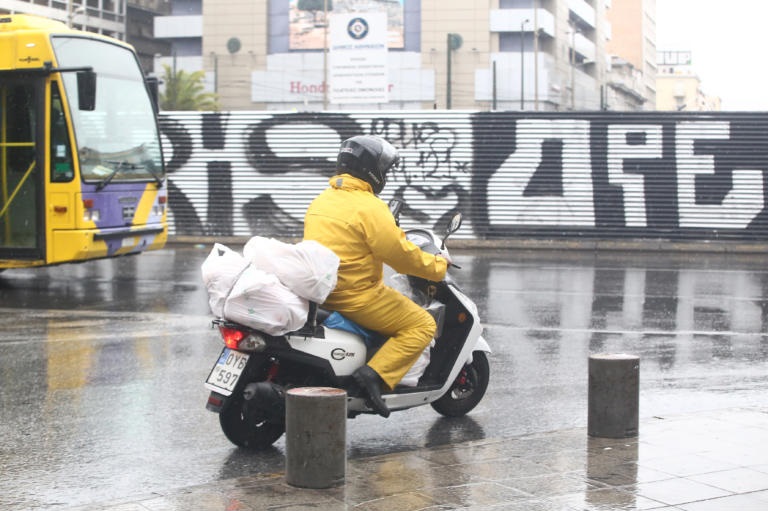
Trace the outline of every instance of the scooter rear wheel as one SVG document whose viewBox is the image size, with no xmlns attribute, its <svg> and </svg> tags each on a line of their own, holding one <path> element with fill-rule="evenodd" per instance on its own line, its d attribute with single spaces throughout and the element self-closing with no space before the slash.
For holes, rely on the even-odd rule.
<svg viewBox="0 0 768 511">
<path fill-rule="evenodd" d="M 471 363 L 464 366 L 451 387 L 442 397 L 431 403 L 432 408 L 439 413 L 448 417 L 460 417 L 465 415 L 469 412 L 480 402 L 486 391 L 489 382 L 490 370 L 486 354 L 477 350 L 473 355 L 473 359 Z"/>
<path fill-rule="evenodd" d="M 247 412 L 242 398 L 228 404 L 219 414 L 220 426 L 227 439 L 239 447 L 258 450 L 267 449 L 285 433 L 285 425 L 268 422 Z"/>
</svg>

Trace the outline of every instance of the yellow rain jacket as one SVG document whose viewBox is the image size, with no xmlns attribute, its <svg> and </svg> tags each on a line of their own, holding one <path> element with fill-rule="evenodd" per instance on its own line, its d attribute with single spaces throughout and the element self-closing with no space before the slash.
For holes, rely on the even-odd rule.
<svg viewBox="0 0 768 511">
<path fill-rule="evenodd" d="M 321 193 L 310 205 L 305 216 L 304 239 L 317 241 L 335 252 L 340 259 L 337 285 L 323 305 L 326 309 L 338 311 L 356 323 L 391 337 L 368 363 L 392 389 L 398 383 L 432 339 L 436 327 L 433 319 L 426 311 L 398 292 L 383 284 L 383 264 L 387 264 L 398 272 L 438 282 L 444 278 L 448 264 L 446 259 L 424 252 L 406 238 L 404 233 L 397 225 L 386 203 L 374 195 L 371 186 L 365 181 L 347 174 L 333 176 L 329 181 L 330 187 Z"/>
<path fill-rule="evenodd" d="M 325 302 L 327 308 L 341 307 L 348 309 L 361 308 L 367 304 L 365 294 L 383 282 L 383 262 L 398 272 L 436 281 L 444 279 L 448 263 L 444 258 L 424 252 L 406 238 L 404 233 L 396 224 L 387 204 L 373 194 L 371 186 L 363 180 L 343 173 L 330 179 L 331 187 L 320 194 L 309 207 L 305 215 L 304 238 L 317 241 L 332 250 L 340 259 L 337 286 Z"/>
</svg>

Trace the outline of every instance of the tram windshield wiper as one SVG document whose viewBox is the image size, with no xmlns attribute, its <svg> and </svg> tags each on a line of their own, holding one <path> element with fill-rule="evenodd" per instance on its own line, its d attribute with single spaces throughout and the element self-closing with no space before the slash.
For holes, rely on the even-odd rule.
<svg viewBox="0 0 768 511">
<path fill-rule="evenodd" d="M 104 162 L 115 166 L 111 170 L 109 174 L 96 185 L 96 190 L 99 191 L 101 190 L 109 184 L 119 171 L 131 164 L 130 164 L 125 161 L 111 161 L 107 160 Z"/>
<path fill-rule="evenodd" d="M 134 163 L 124 160 L 104 160 L 104 163 L 108 163 L 111 166 L 109 174 L 104 177 L 96 186 L 96 191 L 101 190 L 109 184 L 120 171 L 130 170 L 131 171 L 135 171 L 139 170 L 144 171 L 152 177 L 158 188 L 163 187 L 163 177 L 156 170 L 154 164 L 151 160 L 147 160 L 140 163 Z"/>
<path fill-rule="evenodd" d="M 158 174 L 156 170 L 154 162 L 151 160 L 146 160 L 142 163 L 144 163 L 146 171 L 152 175 L 156 182 L 158 188 L 161 188 L 163 185 L 163 179 L 162 175 Z"/>
</svg>

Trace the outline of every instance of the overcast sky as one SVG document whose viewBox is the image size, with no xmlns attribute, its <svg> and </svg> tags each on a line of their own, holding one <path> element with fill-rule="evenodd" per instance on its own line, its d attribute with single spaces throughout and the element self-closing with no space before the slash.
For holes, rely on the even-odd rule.
<svg viewBox="0 0 768 511">
<path fill-rule="evenodd" d="M 657 0 L 657 50 L 692 50 L 693 68 L 701 80 L 701 88 L 705 94 L 722 98 L 722 110 L 768 110 L 768 60 L 766 56 L 768 45 L 768 0 L 731 0 L 724 2 L 713 0 Z"/>
</svg>

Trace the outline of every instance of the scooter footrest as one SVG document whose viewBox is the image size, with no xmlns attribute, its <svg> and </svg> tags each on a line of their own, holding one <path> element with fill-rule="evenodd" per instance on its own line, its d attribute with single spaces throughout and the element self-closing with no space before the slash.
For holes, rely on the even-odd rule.
<svg viewBox="0 0 768 511">
<path fill-rule="evenodd" d="M 436 384 L 429 384 L 427 385 L 409 386 L 399 385 L 390 393 L 395 394 L 404 394 L 420 392 L 425 392 L 429 391 L 438 390 L 442 387 L 442 385 Z"/>
</svg>

